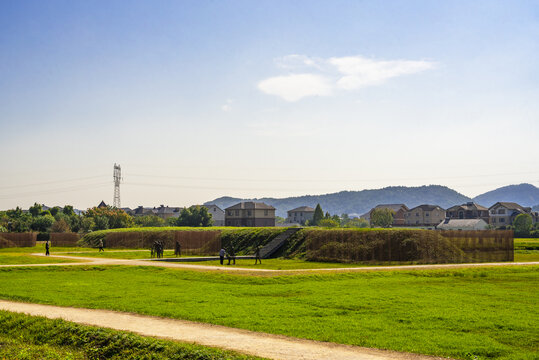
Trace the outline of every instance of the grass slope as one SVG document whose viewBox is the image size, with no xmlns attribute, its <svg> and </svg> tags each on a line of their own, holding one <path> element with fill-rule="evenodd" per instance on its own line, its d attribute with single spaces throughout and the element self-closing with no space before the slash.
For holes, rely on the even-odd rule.
<svg viewBox="0 0 539 360">
<path fill-rule="evenodd" d="M 68 306 L 110 309 L 198 321 L 317 340 L 467 359 L 475 356 L 479 359 L 537 359 L 539 344 L 539 291 L 539 267 L 438 270 L 303 275 L 258 277 L 207 272 L 180 271 L 173 269 L 141 267 L 99 267 L 83 266 L 75 268 L 0 268 L 0 298 Z"/>
<path fill-rule="evenodd" d="M 0 358 L 5 359 L 108 359 L 182 359 L 187 360 L 254 359 L 258 358 L 206 347 L 144 337 L 125 332 L 80 325 L 60 320 L 53 320 L 2 311 L 0 311 Z"/>
</svg>

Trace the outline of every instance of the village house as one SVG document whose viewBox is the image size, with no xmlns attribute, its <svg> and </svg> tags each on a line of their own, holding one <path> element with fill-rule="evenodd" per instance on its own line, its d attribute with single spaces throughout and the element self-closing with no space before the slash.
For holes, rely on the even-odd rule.
<svg viewBox="0 0 539 360">
<path fill-rule="evenodd" d="M 410 226 L 436 226 L 442 221 L 446 218 L 446 212 L 441 206 L 424 204 L 415 207 L 406 212 L 405 213 L 405 225 Z"/>
<path fill-rule="evenodd" d="M 287 211 L 287 215 L 286 222 L 289 223 L 298 223 L 303 225 L 307 222 L 305 221 L 310 221 L 312 220 L 314 215 L 315 209 L 307 206 L 302 206 L 297 208 Z"/>
<path fill-rule="evenodd" d="M 212 215 L 213 222 L 213 226 L 224 226 L 225 224 L 225 211 L 216 205 L 212 204 L 207 204 L 209 205 L 203 205 L 208 211 L 208 213 Z"/>
<path fill-rule="evenodd" d="M 537 222 L 537 217 L 534 213 L 530 207 L 523 207 L 517 203 L 511 202 L 498 202 L 489 208 L 490 218 L 490 224 L 495 227 L 499 227 L 512 225 L 513 222 L 516 217 L 521 214 L 527 214 L 531 215 L 534 222 Z"/>
<path fill-rule="evenodd" d="M 225 226 L 239 226 L 260 227 L 264 227 L 266 226 L 271 227 L 275 226 L 275 208 L 264 203 L 256 202 L 241 202 L 225 209 Z"/>
<path fill-rule="evenodd" d="M 450 219 L 480 219 L 484 220 L 488 225 L 489 221 L 489 210 L 486 208 L 473 202 L 467 202 L 466 204 L 454 206 L 446 210 L 446 216 Z"/>
<path fill-rule="evenodd" d="M 374 209 L 389 209 L 394 212 L 394 216 L 392 226 L 401 226 L 405 225 L 405 215 L 410 209 L 404 204 L 380 204 L 374 208 L 369 211 L 368 216 L 362 216 L 370 222 L 371 220 L 371 215 Z"/>
</svg>

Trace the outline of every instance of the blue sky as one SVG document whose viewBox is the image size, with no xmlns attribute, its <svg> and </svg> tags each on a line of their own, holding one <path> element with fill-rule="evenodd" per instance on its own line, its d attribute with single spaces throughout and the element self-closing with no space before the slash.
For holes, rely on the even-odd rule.
<svg viewBox="0 0 539 360">
<path fill-rule="evenodd" d="M 402 185 L 443 184 L 470 196 L 507 184 L 525 182 L 539 185 L 537 146 L 539 106 L 539 5 L 533 1 L 249 1 L 6 1 L 0 4 L 0 150 L 3 156 L 0 184 L 0 209 L 39 202 L 84 208 L 112 198 L 112 165 L 119 162 L 123 167 L 122 205 L 191 205 L 225 195 L 249 197 L 304 195 Z"/>
</svg>

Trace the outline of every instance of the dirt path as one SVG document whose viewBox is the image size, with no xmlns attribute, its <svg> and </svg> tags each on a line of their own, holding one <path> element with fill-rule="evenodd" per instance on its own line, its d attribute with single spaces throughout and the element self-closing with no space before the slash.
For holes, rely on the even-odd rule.
<svg viewBox="0 0 539 360">
<path fill-rule="evenodd" d="M 276 273 L 280 274 L 295 273 L 324 272 L 374 271 L 401 270 L 443 269 L 473 268 L 482 267 L 517 266 L 532 265 L 539 265 L 539 262 L 512 262 L 490 263 L 447 264 L 413 265 L 379 266 L 351 267 L 345 268 L 327 268 L 305 269 L 296 269 L 282 270 L 246 268 L 228 266 L 198 265 L 191 263 L 175 263 L 159 261 L 119 259 L 107 258 L 100 258 L 60 255 L 51 255 L 51 257 L 62 258 L 81 261 L 80 263 L 63 263 L 41 264 L 1 265 L 0 267 L 57 266 L 90 265 L 114 265 L 151 266 L 173 268 L 180 268 L 196 270 L 207 270 L 258 273 Z M 31 254 L 39 256 L 45 256 L 41 253 Z"/>
<path fill-rule="evenodd" d="M 103 310 L 85 309 L 23 303 L 0 300 L 0 309 L 37 316 L 42 316 L 53 319 L 59 318 L 77 323 L 133 332 L 142 335 L 169 339 L 221 348 L 272 359 L 293 360 L 311 360 L 328 359 L 351 360 L 400 360 L 404 359 L 417 360 L 431 360 L 440 358 L 404 353 L 313 341 L 294 338 L 194 322 Z"/>
</svg>

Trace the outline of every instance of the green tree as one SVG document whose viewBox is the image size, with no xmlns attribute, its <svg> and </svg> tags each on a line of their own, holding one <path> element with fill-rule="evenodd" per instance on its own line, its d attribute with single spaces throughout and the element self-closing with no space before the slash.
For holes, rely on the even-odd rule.
<svg viewBox="0 0 539 360">
<path fill-rule="evenodd" d="M 338 222 L 333 219 L 329 218 L 325 218 L 320 221 L 318 226 L 324 227 L 333 228 L 339 227 L 339 222 Z"/>
<path fill-rule="evenodd" d="M 128 228 L 134 226 L 134 222 L 133 218 L 124 211 L 120 209 L 108 206 L 104 208 L 100 208 L 96 207 L 88 209 L 84 215 L 84 217 L 88 218 L 92 218 L 95 224 L 94 230 L 99 230 L 121 228 Z"/>
<path fill-rule="evenodd" d="M 351 219 L 350 218 L 348 214 L 344 213 L 340 215 L 340 225 L 341 227 L 345 227 Z"/>
<path fill-rule="evenodd" d="M 56 217 L 56 215 L 60 212 L 60 208 L 57 206 L 53 207 L 49 209 L 51 215 L 55 217 Z"/>
<path fill-rule="evenodd" d="M 518 214 L 520 215 L 516 216 L 513 222 L 514 232 L 515 232 L 515 236 L 520 237 L 528 237 L 533 227 L 533 220 L 530 214 Z"/>
<path fill-rule="evenodd" d="M 373 209 L 370 216 L 371 220 L 371 226 L 374 227 L 381 227 L 385 228 L 390 226 L 393 222 L 394 216 L 394 211 L 388 208 L 380 208 L 378 209 Z"/>
<path fill-rule="evenodd" d="M 53 224 L 55 221 L 54 217 L 52 215 L 48 214 L 49 215 L 39 216 L 34 218 L 31 223 L 31 229 L 35 231 L 44 232 L 48 232 L 50 228 Z"/>
<path fill-rule="evenodd" d="M 159 227 L 164 225 L 165 224 L 165 220 L 155 215 L 146 215 L 144 216 L 139 216 L 134 218 L 135 224 L 136 224 L 142 227 Z"/>
<path fill-rule="evenodd" d="M 319 222 L 324 218 L 324 214 L 320 204 L 317 204 L 317 205 L 314 212 L 312 221 L 310 221 L 309 225 L 314 226 L 318 226 Z"/>
<path fill-rule="evenodd" d="M 61 233 L 68 232 L 71 230 L 68 224 L 64 219 L 59 219 L 61 220 L 56 220 L 52 225 L 50 231 L 56 233 Z"/>
<path fill-rule="evenodd" d="M 370 226 L 369 222 L 365 219 L 357 218 L 353 218 L 355 219 L 352 219 L 344 225 L 344 227 L 351 228 L 366 228 Z"/>
<path fill-rule="evenodd" d="M 73 206 L 69 205 L 65 205 L 62 211 L 64 214 L 70 216 L 75 215 L 74 209 Z"/>
<path fill-rule="evenodd" d="M 182 210 L 176 222 L 177 227 L 178 226 L 206 227 L 213 225 L 212 215 L 208 211 L 206 207 L 196 205 L 191 207 L 182 209 Z"/>
<path fill-rule="evenodd" d="M 95 227 L 96 225 L 93 218 L 87 217 L 82 217 L 81 221 L 80 222 L 80 230 L 81 230 L 86 233 L 92 231 Z"/>
<path fill-rule="evenodd" d="M 24 213 L 20 207 L 16 207 L 15 209 L 7 210 L 4 215 L 8 218 L 3 220 L 5 221 L 9 232 L 25 232 L 30 231 L 30 225 L 32 221 L 32 217 L 29 213 Z"/>
<path fill-rule="evenodd" d="M 42 211 L 42 205 L 38 204 L 39 203 L 34 203 L 34 205 L 29 208 L 29 213 L 34 217 L 36 217 L 40 215 Z"/>
</svg>

